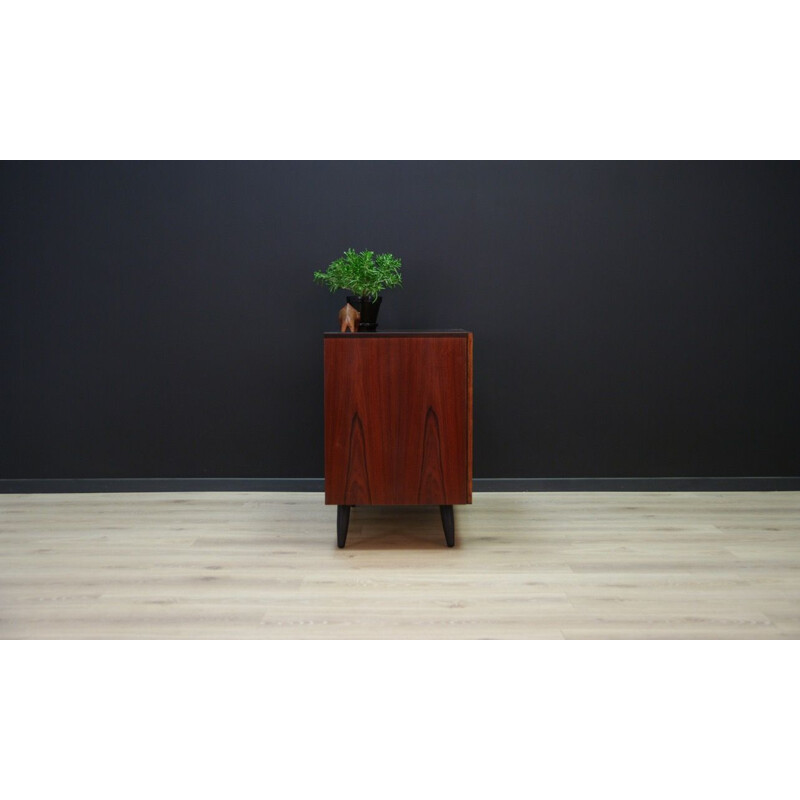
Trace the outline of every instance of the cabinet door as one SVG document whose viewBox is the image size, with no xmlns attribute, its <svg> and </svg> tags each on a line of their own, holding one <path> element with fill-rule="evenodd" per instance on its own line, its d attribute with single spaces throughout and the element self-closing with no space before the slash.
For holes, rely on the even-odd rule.
<svg viewBox="0 0 800 800">
<path fill-rule="evenodd" d="M 468 345 L 466 337 L 377 337 L 355 336 L 325 338 L 325 473 L 326 503 L 343 505 L 418 504 L 457 504 L 471 502 L 468 472 L 469 425 L 468 412 Z"/>
</svg>

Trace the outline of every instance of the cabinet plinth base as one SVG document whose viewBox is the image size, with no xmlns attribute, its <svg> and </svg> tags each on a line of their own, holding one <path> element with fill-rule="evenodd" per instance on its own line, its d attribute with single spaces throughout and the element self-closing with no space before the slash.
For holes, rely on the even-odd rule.
<svg viewBox="0 0 800 800">
<path fill-rule="evenodd" d="M 344 548 L 346 541 L 349 524 L 350 512 L 353 506 L 347 505 L 337 505 L 337 544 L 339 548 Z M 453 505 L 440 505 L 440 511 L 445 538 L 446 543 L 448 547 L 453 547 L 455 542 L 454 537 L 454 516 Z"/>
</svg>

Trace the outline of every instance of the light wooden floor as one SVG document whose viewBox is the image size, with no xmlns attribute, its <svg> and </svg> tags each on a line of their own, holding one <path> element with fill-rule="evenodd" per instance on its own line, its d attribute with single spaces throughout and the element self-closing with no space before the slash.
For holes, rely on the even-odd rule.
<svg viewBox="0 0 800 800">
<path fill-rule="evenodd" d="M 76 639 L 236 639 L 655 638 L 800 638 L 800 492 L 701 493 L 568 493 L 476 493 L 473 506 L 456 507 L 456 548 L 446 549 L 437 508 L 354 508 L 346 549 L 335 547 L 335 507 L 326 507 L 318 493 L 145 493 L 0 496 L 0 638 Z"/>
</svg>

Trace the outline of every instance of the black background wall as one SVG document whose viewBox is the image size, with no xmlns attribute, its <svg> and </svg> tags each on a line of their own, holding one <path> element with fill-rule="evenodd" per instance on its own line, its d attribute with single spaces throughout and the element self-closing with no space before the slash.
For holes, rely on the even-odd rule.
<svg viewBox="0 0 800 800">
<path fill-rule="evenodd" d="M 800 475 L 800 322 L 800 170 L 797 163 L 426 162 L 28 163 L 2 163 L 0 342 L 2 346 L 0 479 L 57 478 L 318 478 L 323 474 L 322 331 L 333 329 L 345 293 L 330 294 L 310 277 L 349 247 L 391 252 L 403 259 L 404 288 L 385 293 L 381 328 L 463 327 L 474 331 L 474 461 L 476 478 L 618 478 Z"/>
</svg>

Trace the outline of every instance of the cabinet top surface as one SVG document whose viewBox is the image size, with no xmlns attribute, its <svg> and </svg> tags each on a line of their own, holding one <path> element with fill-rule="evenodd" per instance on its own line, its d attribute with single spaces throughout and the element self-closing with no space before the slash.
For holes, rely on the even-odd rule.
<svg viewBox="0 0 800 800">
<path fill-rule="evenodd" d="M 463 329 L 431 329 L 429 330 L 390 330 L 352 333 L 348 332 L 324 332 L 324 337 L 329 338 L 352 338 L 356 339 L 390 337 L 468 337 L 471 333 Z"/>
</svg>

